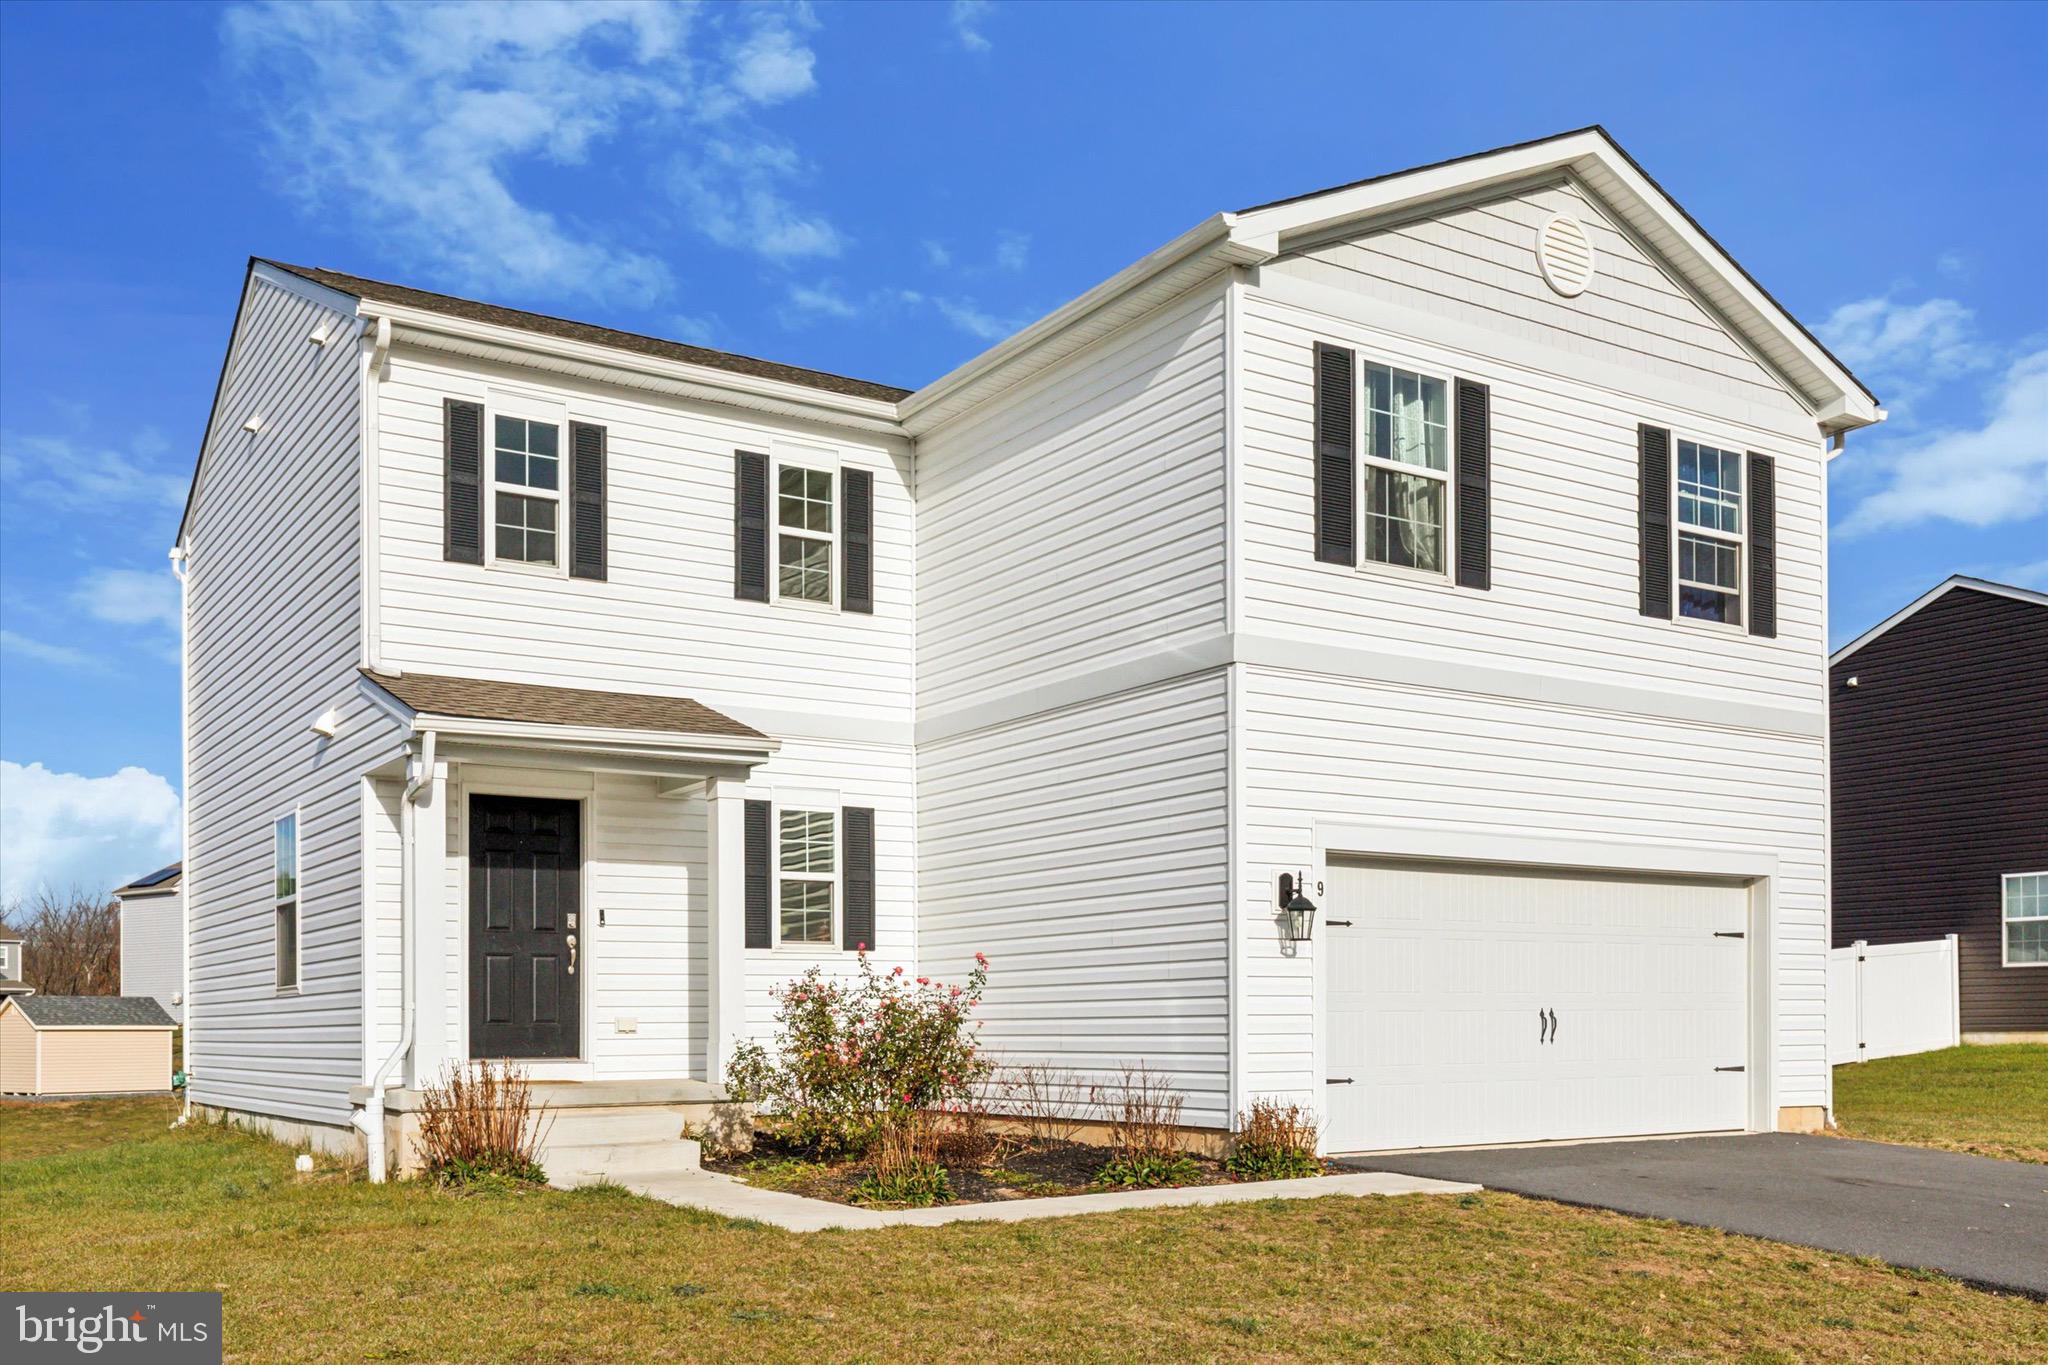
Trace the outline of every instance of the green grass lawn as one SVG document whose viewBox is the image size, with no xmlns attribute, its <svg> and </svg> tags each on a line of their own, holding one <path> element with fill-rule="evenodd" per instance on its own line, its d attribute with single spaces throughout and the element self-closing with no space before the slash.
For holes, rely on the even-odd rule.
<svg viewBox="0 0 2048 1365">
<path fill-rule="evenodd" d="M 1844 1136 L 1939 1147 L 1997 1157 L 2048 1163 L 2048 1044 L 2004 1044 L 1964 1047 L 1835 1067 L 1835 1120 Z"/>
<path fill-rule="evenodd" d="M 0 1236 L 7 1289 L 221 1289 L 230 1360 L 643 1360 L 655 1358 L 1353 1359 L 1478 1360 L 2039 1360 L 2048 1357 L 2048 1309 L 1934 1276 L 1757 1240 L 1496 1195 L 1322 1200 L 1122 1213 L 1035 1222 L 799 1235 L 681 1210 L 607 1190 L 457 1195 L 414 1184 L 370 1185 L 338 1171 L 295 1178 L 289 1149 L 216 1127 L 168 1131 L 163 1101 L 117 1101 L 75 1106 L 0 1105 Z"/>
</svg>

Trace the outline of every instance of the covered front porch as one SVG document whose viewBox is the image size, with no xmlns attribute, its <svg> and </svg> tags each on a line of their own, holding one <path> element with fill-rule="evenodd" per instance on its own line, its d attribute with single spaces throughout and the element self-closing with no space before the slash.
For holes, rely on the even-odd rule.
<svg viewBox="0 0 2048 1365">
<path fill-rule="evenodd" d="M 660 1160 L 658 1151 L 630 1151 L 718 1121 L 726 1059 L 745 1030 L 744 783 L 778 746 L 766 735 L 687 699 L 436 676 L 365 673 L 363 689 L 407 727 L 404 751 L 366 777 L 364 801 L 366 880 L 372 903 L 365 940 L 365 1076 L 356 1094 L 373 1159 L 409 1169 L 421 1093 L 453 1068 L 495 1059 L 518 1062 L 551 1114 L 552 1174 L 574 1148 L 575 1165 L 612 1175 L 605 1158 Z M 669 1154 L 694 1166 L 694 1147 Z"/>
</svg>

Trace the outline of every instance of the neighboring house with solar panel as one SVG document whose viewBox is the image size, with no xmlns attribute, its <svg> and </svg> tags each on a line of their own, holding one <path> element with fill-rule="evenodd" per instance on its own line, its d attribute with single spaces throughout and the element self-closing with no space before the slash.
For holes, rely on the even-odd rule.
<svg viewBox="0 0 2048 1365">
<path fill-rule="evenodd" d="M 122 996 L 154 998 L 173 1019 L 182 1021 L 185 961 L 185 938 L 182 863 L 171 863 L 116 890 L 113 894 L 119 905 L 120 953 L 120 986 Z"/>
<path fill-rule="evenodd" d="M 878 962 L 957 980 L 988 953 L 987 1044 L 1109 1083 L 1127 1061 L 1173 1076 L 1192 1127 L 1225 1130 L 1254 1096 L 1289 1096 L 1321 1110 L 1329 1150 L 1819 1126 L 1829 1113 L 1825 475 L 1831 448 L 1883 416 L 1874 398 L 1601 130 L 1589 129 L 1212 217 L 947 375 L 914 391 L 316 269 L 251 261 L 175 552 L 184 572 L 190 1097 L 328 1147 L 395 1155 L 421 1086 L 480 1058 L 520 1059 L 556 1110 L 639 1108 L 669 1131 L 713 1102 L 735 1043 L 773 1030 L 775 989 L 814 967 L 844 977 L 864 946 Z M 544 1164 L 561 1177 L 615 1144 L 588 1123 Z M 672 1137 L 635 1160 L 687 1163 Z"/>
</svg>

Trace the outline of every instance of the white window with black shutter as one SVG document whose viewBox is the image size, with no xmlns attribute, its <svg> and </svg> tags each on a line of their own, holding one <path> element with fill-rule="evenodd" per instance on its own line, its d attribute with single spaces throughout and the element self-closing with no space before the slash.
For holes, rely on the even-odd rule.
<svg viewBox="0 0 2048 1365">
<path fill-rule="evenodd" d="M 874 475 L 870 471 L 844 466 L 836 451 L 777 441 L 765 452 L 742 450 L 734 453 L 734 594 L 737 599 L 868 615 L 873 612 Z"/>
<path fill-rule="evenodd" d="M 606 578 L 608 443 L 606 428 L 592 423 L 570 421 L 559 404 L 514 392 L 492 390 L 486 403 L 452 398 L 444 400 L 444 557 L 451 561 L 590 579 Z"/>
<path fill-rule="evenodd" d="M 1322 562 L 1401 571 L 1482 590 L 1491 588 L 1491 393 L 1484 384 L 1358 355 L 1349 349 L 1318 342 L 1314 355 L 1314 475 L 1315 557 Z"/>
<path fill-rule="evenodd" d="M 875 814 L 872 807 L 841 805 L 835 797 L 790 792 L 776 800 L 750 799 L 745 805 L 743 896 L 747 948 L 831 954 L 872 948 L 875 930 Z"/>
<path fill-rule="evenodd" d="M 1641 615 L 1743 630 L 1757 637 L 1775 637 L 1777 624 L 1775 502 L 1775 460 L 1755 452 L 1743 452 L 1646 423 L 1638 430 Z"/>
</svg>

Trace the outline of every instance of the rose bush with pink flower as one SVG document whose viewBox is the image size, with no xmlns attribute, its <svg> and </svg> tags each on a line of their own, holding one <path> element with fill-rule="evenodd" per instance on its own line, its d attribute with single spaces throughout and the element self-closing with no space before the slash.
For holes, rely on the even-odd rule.
<svg viewBox="0 0 2048 1365">
<path fill-rule="evenodd" d="M 825 1156 L 863 1156 L 886 1128 L 899 1127 L 914 1114 L 963 1108 L 990 1069 L 977 1044 L 972 1016 L 987 982 L 987 959 L 980 954 L 964 986 L 951 986 L 925 978 L 906 982 L 902 968 L 878 974 L 864 951 L 858 957 L 859 975 L 851 979 L 831 979 L 818 966 L 777 991 L 777 1037 L 772 1050 L 750 1041 L 736 1047 L 725 1081 L 733 1099 L 764 1106 L 789 1141 Z"/>
</svg>

